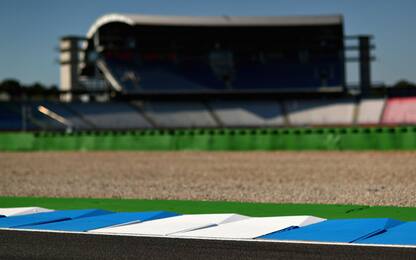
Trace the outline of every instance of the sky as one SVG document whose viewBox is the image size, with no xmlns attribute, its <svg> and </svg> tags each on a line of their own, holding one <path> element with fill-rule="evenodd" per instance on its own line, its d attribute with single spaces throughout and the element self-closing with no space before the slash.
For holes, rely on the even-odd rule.
<svg viewBox="0 0 416 260">
<path fill-rule="evenodd" d="M 416 33 L 416 0 L 410 0 L 366 0 L 257 0 L 253 1 L 243 0 L 212 0 L 208 1 L 198 0 L 151 0 L 147 1 L 133 0 L 0 0 L 0 81 L 11 78 L 16 79 L 26 84 L 37 82 L 48 85 L 59 85 L 59 76 L 58 49 L 59 38 L 65 35 L 85 35 L 89 28 L 99 16 L 110 13 L 135 13 L 146 14 L 202 16 L 213 15 L 274 16 L 340 14 L 344 15 L 345 35 L 369 34 L 374 35 L 376 61 L 373 64 L 373 81 L 391 84 L 402 79 L 416 82 Z M 347 66 L 347 76 L 349 83 L 358 82 L 358 65 L 353 63 Z M 347 56 L 356 56 L 354 52 Z"/>
</svg>

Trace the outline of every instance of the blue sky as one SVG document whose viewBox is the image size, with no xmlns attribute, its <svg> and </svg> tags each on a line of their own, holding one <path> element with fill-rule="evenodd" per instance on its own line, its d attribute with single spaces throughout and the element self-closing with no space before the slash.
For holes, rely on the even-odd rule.
<svg viewBox="0 0 416 260">
<path fill-rule="evenodd" d="M 343 14 L 345 21 L 345 31 L 347 35 L 364 34 L 373 34 L 375 38 L 377 60 L 373 67 L 373 80 L 390 84 L 400 79 L 405 79 L 416 82 L 416 17 L 416 0 L 379 0 L 375 1 L 367 0 L 262 0 L 251 1 L 241 0 L 214 0 L 206 1 L 168 0 L 164 1 L 158 0 L 147 1 L 131 0 L 0 0 L 0 81 L 6 78 L 15 78 L 25 83 L 40 82 L 46 84 L 59 84 L 59 76 L 58 54 L 57 49 L 59 37 L 65 35 L 85 35 L 90 25 L 101 15 L 114 12 L 129 13 L 182 15 L 301 15 L 328 14 Z M 348 70 L 348 81 L 353 82 L 357 81 L 357 70 L 356 65 L 349 65 Z"/>
</svg>

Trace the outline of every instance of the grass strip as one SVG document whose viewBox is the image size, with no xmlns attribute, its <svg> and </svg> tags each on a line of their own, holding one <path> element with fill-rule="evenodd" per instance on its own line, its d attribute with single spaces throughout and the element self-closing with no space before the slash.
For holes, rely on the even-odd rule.
<svg viewBox="0 0 416 260">
<path fill-rule="evenodd" d="M 313 215 L 319 217 L 330 219 L 349 218 L 392 218 L 405 221 L 416 220 L 416 208 L 404 207 L 382 206 L 344 205 L 318 204 L 285 204 L 263 203 L 252 203 L 217 201 L 198 201 L 176 200 L 153 200 L 131 199 L 115 199 L 83 198 L 54 198 L 32 197 L 0 197 L 0 207 L 13 207 L 36 206 L 54 209 L 74 209 L 97 208 L 115 211 L 148 211 L 163 210 L 172 211 L 184 214 L 211 213 L 237 213 L 252 216 L 277 216 L 300 215 Z"/>
</svg>

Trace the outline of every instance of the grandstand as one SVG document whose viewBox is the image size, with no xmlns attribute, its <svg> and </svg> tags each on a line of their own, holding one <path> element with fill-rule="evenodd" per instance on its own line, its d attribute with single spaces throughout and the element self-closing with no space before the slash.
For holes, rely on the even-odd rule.
<svg viewBox="0 0 416 260">
<path fill-rule="evenodd" d="M 291 92 L 298 90 L 317 91 L 321 89 L 341 90 L 345 83 L 343 24 L 341 16 L 266 17 L 181 17 L 130 15 L 113 14 L 101 17 L 92 26 L 87 34 L 85 56 L 82 66 L 82 75 L 89 77 L 97 77 L 97 69 L 113 89 L 125 93 L 163 93 L 194 92 L 198 93 L 231 91 L 236 92 L 252 91 Z"/>
<path fill-rule="evenodd" d="M 0 130 L 58 131 L 71 130 L 111 130 L 189 128 L 303 127 L 359 125 L 363 126 L 416 124 L 416 102 L 414 98 L 397 97 L 389 92 L 371 92 L 371 36 L 344 37 L 343 16 L 243 17 L 181 17 L 111 14 L 98 18 L 85 37 L 69 36 L 61 38 L 61 102 L 28 99 L 17 102 L 0 102 Z M 358 50 L 361 92 L 351 93 L 346 84 L 346 74 L 347 50 Z M 345 39 L 358 39 L 358 46 L 347 46 Z"/>
<path fill-rule="evenodd" d="M 397 98 L 389 99 L 385 108 L 385 112 L 383 113 L 382 122 L 384 124 L 416 124 L 416 98 L 412 97 L 408 97 L 406 98 Z"/>
<path fill-rule="evenodd" d="M 265 127 L 270 126 L 281 126 L 285 125 L 285 118 L 280 103 L 276 101 L 261 101 L 241 100 L 239 101 L 212 101 L 209 105 L 213 112 L 217 117 L 222 126 L 231 127 L 252 127 L 261 126 Z"/>
<path fill-rule="evenodd" d="M 328 101 L 324 100 L 301 100 L 287 101 L 285 105 L 289 120 L 291 125 L 299 126 L 322 125 L 349 125 L 353 123 L 354 105 L 352 100 L 337 99 L 337 100 Z"/>
<path fill-rule="evenodd" d="M 176 128 L 185 127 L 189 128 L 196 127 L 217 127 L 218 125 L 210 114 L 208 110 L 202 103 L 194 102 L 146 102 L 144 106 L 143 111 L 151 118 L 155 125 L 163 128 L 167 128 L 171 127 Z"/>
<path fill-rule="evenodd" d="M 380 123 L 381 123 L 381 119 L 383 112 L 383 111 L 385 104 L 385 100 L 381 98 L 376 98 L 378 99 L 366 99 L 362 100 L 357 108 L 358 110 L 357 123 L 361 125 L 376 125 Z"/>
<path fill-rule="evenodd" d="M 114 102 L 100 103 L 96 102 L 82 103 L 76 102 L 72 102 L 67 105 L 69 109 L 73 111 L 95 128 L 100 129 L 129 129 L 148 128 L 151 126 L 141 114 L 137 112 L 134 108 L 130 106 L 126 103 Z"/>
<path fill-rule="evenodd" d="M 284 127 L 349 126 L 353 125 L 370 126 L 393 125 L 410 125 L 415 124 L 416 104 L 414 98 L 363 99 L 357 100 L 343 98 L 345 99 L 317 99 L 281 101 L 277 99 L 273 100 L 219 100 L 207 102 L 187 101 L 147 101 L 143 102 L 135 101 L 90 102 L 86 103 L 78 102 L 63 103 L 47 101 L 29 101 L 20 103 L 0 102 L 0 129 L 5 131 L 10 130 L 45 130 L 62 131 L 69 128 L 73 130 L 110 130 L 187 128 L 211 128 Z M 64 118 L 70 123 L 64 124 L 39 111 L 39 106 Z"/>
</svg>

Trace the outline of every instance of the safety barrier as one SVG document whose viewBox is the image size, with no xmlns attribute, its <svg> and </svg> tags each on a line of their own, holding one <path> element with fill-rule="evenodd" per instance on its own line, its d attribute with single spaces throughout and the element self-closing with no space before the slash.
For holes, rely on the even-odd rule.
<svg viewBox="0 0 416 260">
<path fill-rule="evenodd" d="M 281 150 L 411 150 L 416 149 L 416 127 L 360 127 L 338 128 L 288 128 L 246 129 L 187 129 L 165 130 L 119 131 L 76 132 L 72 133 L 52 132 L 0 132 L 0 151 L 9 151 L 86 150 L 141 150 L 145 151 L 156 150 L 165 151 L 188 150 L 219 151 Z"/>
</svg>

